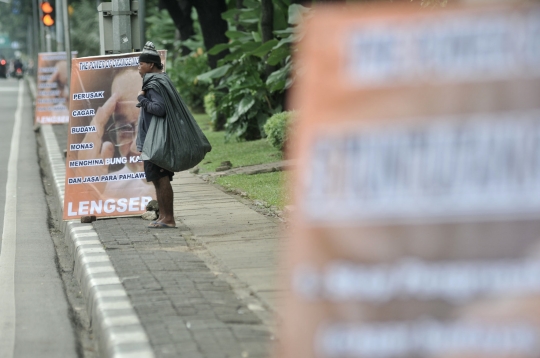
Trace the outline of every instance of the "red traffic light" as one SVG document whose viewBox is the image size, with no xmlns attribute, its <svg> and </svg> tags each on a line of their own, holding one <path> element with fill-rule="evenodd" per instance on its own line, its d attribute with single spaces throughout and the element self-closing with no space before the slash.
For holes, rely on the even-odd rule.
<svg viewBox="0 0 540 358">
<path fill-rule="evenodd" d="M 54 10 L 52 6 L 49 2 L 45 1 L 41 3 L 41 9 L 44 14 L 50 14 Z"/>
</svg>

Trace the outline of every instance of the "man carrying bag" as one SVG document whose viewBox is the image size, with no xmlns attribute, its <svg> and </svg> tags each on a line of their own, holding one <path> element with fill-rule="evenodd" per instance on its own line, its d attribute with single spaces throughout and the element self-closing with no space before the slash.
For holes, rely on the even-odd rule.
<svg viewBox="0 0 540 358">
<path fill-rule="evenodd" d="M 159 218 L 147 227 L 152 228 L 172 228 L 176 227 L 173 208 L 173 191 L 170 183 L 175 172 L 189 169 L 198 164 L 211 149 L 211 145 L 204 135 L 166 73 L 162 72 L 163 66 L 161 59 L 152 42 L 148 41 L 145 45 L 142 53 L 139 58 L 139 73 L 143 79 L 142 89 L 137 96 L 141 109 L 138 126 L 137 149 L 142 153 L 141 157 L 144 162 L 144 168 L 147 181 L 154 183 L 159 209 Z"/>
</svg>

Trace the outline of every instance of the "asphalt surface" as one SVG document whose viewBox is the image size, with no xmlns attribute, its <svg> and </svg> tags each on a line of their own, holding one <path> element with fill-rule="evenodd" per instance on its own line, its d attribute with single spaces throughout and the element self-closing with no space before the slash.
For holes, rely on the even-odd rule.
<svg viewBox="0 0 540 358">
<path fill-rule="evenodd" d="M 56 252 L 49 232 L 48 217 L 48 210 L 43 189 L 37 155 L 36 139 L 33 129 L 33 115 L 32 100 L 28 90 L 22 81 L 0 79 L 0 123 L 2 127 L 0 135 L 0 222 L 3 228 L 0 257 L 0 357 L 77 357 L 77 351 L 75 334 L 70 315 L 70 310 L 56 263 Z"/>
</svg>

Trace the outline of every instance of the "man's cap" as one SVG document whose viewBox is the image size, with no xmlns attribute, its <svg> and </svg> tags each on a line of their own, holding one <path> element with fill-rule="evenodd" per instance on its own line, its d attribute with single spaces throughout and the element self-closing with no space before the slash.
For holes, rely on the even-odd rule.
<svg viewBox="0 0 540 358">
<path fill-rule="evenodd" d="M 159 64 L 161 63 L 161 59 L 158 53 L 155 48 L 154 44 L 150 41 L 147 41 L 145 45 L 144 46 L 143 51 L 139 58 L 139 62 L 153 63 L 157 63 Z"/>
</svg>

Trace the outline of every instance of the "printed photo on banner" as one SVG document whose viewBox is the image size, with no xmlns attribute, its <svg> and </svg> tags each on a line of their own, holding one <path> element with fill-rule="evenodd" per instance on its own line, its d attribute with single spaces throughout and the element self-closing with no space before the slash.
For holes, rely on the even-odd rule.
<svg viewBox="0 0 540 358">
<path fill-rule="evenodd" d="M 88 215 L 103 217 L 135 215 L 143 213 L 148 202 L 155 198 L 155 190 L 152 184 L 146 181 L 142 162 L 136 147 L 136 138 L 140 111 L 138 107 L 137 95 L 142 86 L 142 79 L 138 72 L 139 53 L 80 58 L 72 60 L 71 85 L 71 92 L 69 101 L 70 115 L 68 134 L 64 211 L 64 219 L 73 219 Z M 167 51 L 159 51 L 164 64 Z"/>
<path fill-rule="evenodd" d="M 35 113 L 35 122 L 42 124 L 69 123 L 69 85 L 67 82 L 67 60 L 65 52 L 52 52 L 50 53 L 38 53 L 37 91 Z M 77 57 L 77 52 L 72 52 L 72 58 Z"/>
</svg>

